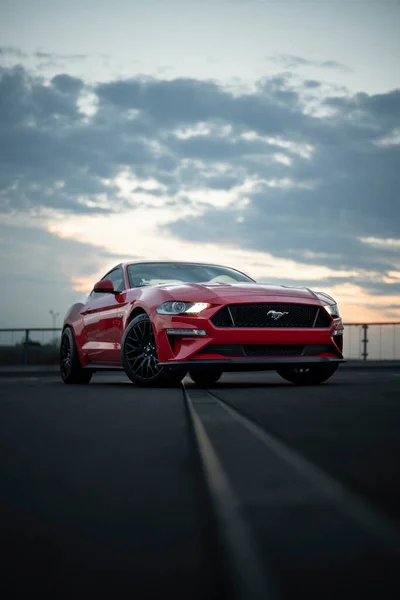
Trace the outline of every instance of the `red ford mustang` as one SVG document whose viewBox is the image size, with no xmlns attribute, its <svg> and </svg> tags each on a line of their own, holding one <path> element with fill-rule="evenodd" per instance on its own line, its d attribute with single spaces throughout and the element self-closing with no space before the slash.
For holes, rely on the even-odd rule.
<svg viewBox="0 0 400 600">
<path fill-rule="evenodd" d="M 303 288 L 259 284 L 241 272 L 227 267 L 207 264 L 178 262 L 137 262 L 119 264 L 96 283 L 86 303 L 73 304 L 65 317 L 60 349 L 60 368 L 64 383 L 88 383 L 96 370 L 123 368 L 130 379 L 138 385 L 166 385 L 179 383 L 188 372 L 197 385 L 213 385 L 224 371 L 275 370 L 285 379 L 296 384 L 318 384 L 330 378 L 343 360 L 343 324 L 335 302 L 329 295 Z"/>
</svg>

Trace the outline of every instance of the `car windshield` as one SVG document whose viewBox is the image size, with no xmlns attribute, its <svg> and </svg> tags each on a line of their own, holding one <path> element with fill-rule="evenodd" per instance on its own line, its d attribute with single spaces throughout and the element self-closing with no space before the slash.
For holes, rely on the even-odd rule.
<svg viewBox="0 0 400 600">
<path fill-rule="evenodd" d="M 148 263 L 129 265 L 127 269 L 131 287 L 176 283 L 224 283 L 245 282 L 254 283 L 254 280 L 240 272 L 227 267 L 204 264 L 176 263 L 167 263 Z"/>
</svg>

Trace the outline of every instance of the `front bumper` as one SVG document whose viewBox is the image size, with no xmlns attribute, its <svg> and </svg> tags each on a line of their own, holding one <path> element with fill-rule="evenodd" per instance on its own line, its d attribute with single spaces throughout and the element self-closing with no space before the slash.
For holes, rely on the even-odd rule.
<svg viewBox="0 0 400 600">
<path fill-rule="evenodd" d="M 321 328 L 235 328 L 215 327 L 209 318 L 213 315 L 203 314 L 194 316 L 168 316 L 152 315 L 153 325 L 155 333 L 159 360 L 161 365 L 188 365 L 221 365 L 226 370 L 230 368 L 238 370 L 246 367 L 277 368 L 273 365 L 304 364 L 335 362 L 343 362 L 342 341 L 343 324 L 341 319 L 332 319 L 331 327 Z M 292 356 L 281 349 L 285 346 L 325 347 L 314 354 L 307 352 L 304 356 L 299 353 Z M 222 355 L 215 351 L 217 347 L 225 345 L 235 347 L 251 347 L 251 355 L 245 355 L 245 351 L 239 351 L 237 355 L 230 353 Z M 204 330 L 205 335 L 168 335 L 167 330 L 174 329 L 193 329 Z M 269 346 L 269 352 L 261 352 L 259 356 L 253 349 L 258 346 Z M 280 353 L 275 356 L 270 350 L 280 345 Z"/>
</svg>

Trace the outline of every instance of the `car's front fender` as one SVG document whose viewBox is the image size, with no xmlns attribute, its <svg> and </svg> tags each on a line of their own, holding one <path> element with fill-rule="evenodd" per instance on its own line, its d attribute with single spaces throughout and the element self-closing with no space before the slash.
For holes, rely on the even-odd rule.
<svg viewBox="0 0 400 600">
<path fill-rule="evenodd" d="M 75 303 L 70 308 L 65 315 L 63 325 L 63 331 L 67 326 L 72 330 L 81 364 L 83 367 L 88 363 L 87 358 L 82 349 L 87 340 L 85 331 L 83 318 L 81 313 L 85 305 L 82 303 Z"/>
</svg>

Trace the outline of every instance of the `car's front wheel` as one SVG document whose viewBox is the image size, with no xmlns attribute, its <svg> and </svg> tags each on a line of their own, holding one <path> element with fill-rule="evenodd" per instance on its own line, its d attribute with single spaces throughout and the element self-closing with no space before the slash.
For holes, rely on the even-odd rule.
<svg viewBox="0 0 400 600">
<path fill-rule="evenodd" d="M 133 383 L 142 386 L 170 386 L 179 385 L 186 374 L 187 370 L 180 367 L 168 367 L 159 365 L 157 349 L 152 325 L 148 315 L 143 313 L 134 318 L 127 327 L 123 336 L 121 344 L 121 358 L 124 369 L 127 375 Z"/>
<path fill-rule="evenodd" d="M 67 384 L 86 384 L 90 382 L 93 373 L 91 370 L 83 369 L 80 362 L 73 333 L 69 327 L 67 327 L 63 330 L 60 347 L 60 371 L 62 380 Z"/>
<path fill-rule="evenodd" d="M 336 371 L 338 367 L 337 362 L 324 365 L 316 365 L 293 367 L 285 367 L 277 370 L 279 375 L 286 380 L 297 385 L 316 385 L 322 383 L 330 378 Z"/>
<path fill-rule="evenodd" d="M 218 381 L 222 375 L 222 370 L 218 369 L 212 369 L 204 370 L 205 369 L 198 370 L 194 369 L 189 371 L 189 374 L 194 383 L 200 387 L 210 387 Z"/>
</svg>

